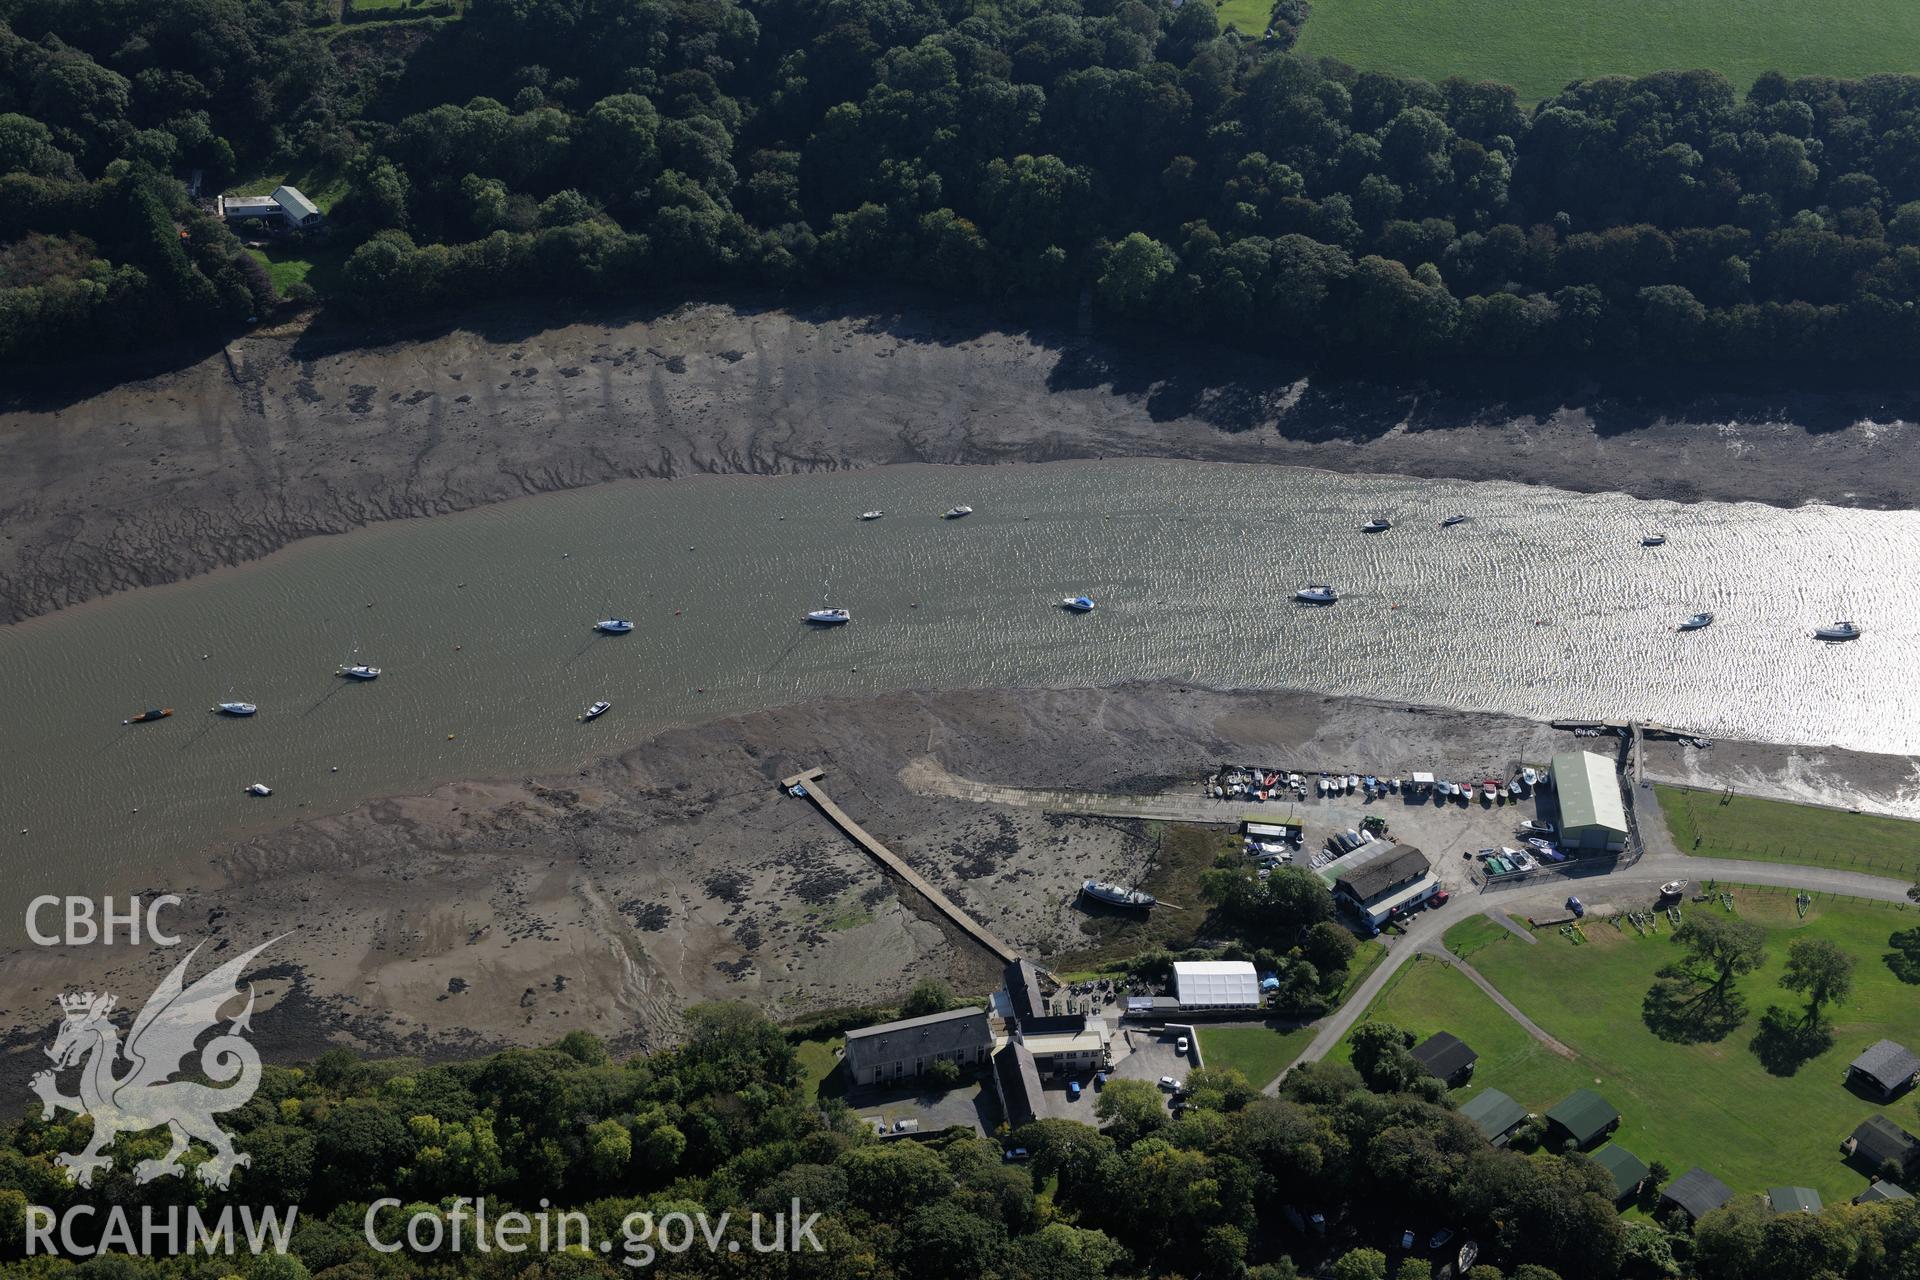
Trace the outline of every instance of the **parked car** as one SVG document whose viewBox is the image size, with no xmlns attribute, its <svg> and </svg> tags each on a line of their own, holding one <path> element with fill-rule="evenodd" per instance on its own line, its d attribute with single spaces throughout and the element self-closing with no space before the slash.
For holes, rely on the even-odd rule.
<svg viewBox="0 0 1920 1280">
<path fill-rule="evenodd" d="M 1428 902 L 1431 907 L 1436 909 L 1446 904 L 1451 899 L 1448 891 L 1443 888 L 1437 890 L 1429 897 Z"/>
<path fill-rule="evenodd" d="M 911 1133 L 918 1132 L 920 1128 L 920 1121 L 916 1119 L 901 1119 L 894 1122 L 893 1129 L 894 1133 Z"/>
<path fill-rule="evenodd" d="M 1180 1036 L 1176 1042 L 1176 1053 L 1181 1056 L 1185 1056 L 1189 1054 L 1190 1048 L 1190 1042 L 1188 1037 L 1184 1036 Z"/>
<path fill-rule="evenodd" d="M 1083 1091 L 1081 1084 L 1077 1081 L 1069 1081 L 1067 1085 L 1067 1094 L 1069 1102 L 1075 1102 L 1079 1101 L 1082 1095 Z"/>
<path fill-rule="evenodd" d="M 1005 1152 L 1003 1159 L 1010 1163 L 1022 1163 L 1029 1160 L 1030 1156 L 1028 1149 L 1021 1147 L 1017 1147 Z"/>
<path fill-rule="evenodd" d="M 1178 1092 L 1181 1083 L 1173 1077 L 1169 1076 L 1161 1076 L 1158 1082 L 1160 1088 L 1169 1092 Z"/>
<path fill-rule="evenodd" d="M 1415 1231 L 1411 1227 L 1404 1231 L 1400 1246 L 1402 1250 L 1411 1250 L 1415 1242 Z"/>
<path fill-rule="evenodd" d="M 1096 1091 L 1103 1090 L 1108 1078 L 1106 1072 L 1102 1071 L 1096 1073 L 1093 1078 L 1093 1086 Z"/>
</svg>

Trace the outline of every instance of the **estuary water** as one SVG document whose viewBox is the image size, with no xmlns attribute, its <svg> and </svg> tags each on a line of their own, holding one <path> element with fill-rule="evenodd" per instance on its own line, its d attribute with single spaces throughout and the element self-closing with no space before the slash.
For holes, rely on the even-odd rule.
<svg viewBox="0 0 1920 1280">
<path fill-rule="evenodd" d="M 1347 476 L 1245 465 L 1140 461 L 985 468 L 897 467 L 811 477 L 720 477 L 610 485 L 303 542 L 258 563 L 0 628 L 0 708 L 7 747 L 0 775 L 0 899 L 119 879 L 234 836 L 452 778 L 550 771 L 623 746 L 667 725 L 824 695 L 918 687 L 1096 684 L 1166 676 L 1226 687 L 1289 687 L 1545 717 L 1648 718 L 1723 736 L 1920 753 L 1920 698 L 1912 693 L 1920 639 L 1920 513 L 1656 502 L 1511 485 Z M 831 631 L 803 626 L 800 615 L 825 603 L 850 608 L 854 622 Z M 1826 645 L 1809 632 L 1840 617 L 1861 622 L 1864 639 Z M 1292 593 L 1311 581 L 1336 585 L 1338 605 L 1296 606 Z M 361 684 L 333 674 L 355 652 L 385 674 Z M 257 717 L 233 721 L 208 711 L 230 697 L 260 704 Z M 176 709 L 171 719 L 125 727 L 120 721 L 151 705 Z M 600 636 L 592 625 L 606 615 L 633 619 L 631 635 Z M 1711 628 L 1682 635 L 1674 623 L 1701 609 L 1717 615 Z M 1058 601 L 1085 592 L 1098 608 L 1069 615 Z M 575 716 L 601 697 L 614 709 L 590 725 Z M 1375 514 L 1394 521 L 1386 533 L 1359 532 Z M 976 514 L 941 520 L 959 502 Z"/>
</svg>

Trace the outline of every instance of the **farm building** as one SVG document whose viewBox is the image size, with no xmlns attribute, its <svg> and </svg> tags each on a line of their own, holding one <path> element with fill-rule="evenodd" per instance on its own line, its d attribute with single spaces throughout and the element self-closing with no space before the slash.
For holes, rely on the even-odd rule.
<svg viewBox="0 0 1920 1280">
<path fill-rule="evenodd" d="M 1471 1075 L 1478 1058 L 1471 1048 L 1452 1034 L 1443 1031 L 1435 1034 L 1411 1049 L 1412 1055 L 1429 1073 L 1453 1088 L 1465 1082 Z"/>
<path fill-rule="evenodd" d="M 1771 1189 L 1765 1194 L 1769 1209 L 1778 1214 L 1797 1212 L 1818 1214 L 1823 1207 L 1823 1200 L 1815 1189 L 1802 1187 L 1780 1187 Z"/>
<path fill-rule="evenodd" d="M 1868 1188 L 1853 1199 L 1854 1204 L 1863 1204 L 1888 1202 L 1908 1199 L 1912 1198 L 1910 1193 L 1897 1184 L 1876 1178 Z"/>
<path fill-rule="evenodd" d="M 1883 1038 L 1861 1054 L 1848 1066 L 1847 1083 L 1883 1101 L 1889 1101 L 1912 1085 L 1920 1072 L 1920 1059 L 1904 1046 Z"/>
<path fill-rule="evenodd" d="M 1729 1202 L 1733 1197 L 1732 1190 L 1717 1178 L 1696 1166 L 1669 1184 L 1662 1196 L 1662 1203 L 1678 1206 L 1694 1221 Z"/>
<path fill-rule="evenodd" d="M 1602 757 L 1586 752 L 1566 752 L 1553 756 L 1551 772 L 1558 800 L 1560 841 L 1567 848 L 1619 851 L 1624 848 L 1627 830 L 1624 807 L 1614 765 Z"/>
<path fill-rule="evenodd" d="M 1610 1143 L 1593 1154 L 1593 1158 L 1614 1180 L 1616 1203 L 1630 1199 L 1638 1192 L 1650 1173 L 1650 1167 L 1636 1155 L 1618 1144 Z"/>
<path fill-rule="evenodd" d="M 1387 922 L 1397 910 L 1411 908 L 1432 895 L 1439 886 L 1425 853 L 1413 846 L 1375 842 L 1328 867 L 1322 875 L 1331 874 L 1333 895 L 1377 928 Z"/>
<path fill-rule="evenodd" d="M 1015 1129 L 1046 1116 L 1042 1084 L 1032 1055 L 1020 1043 L 1013 1043 L 1000 1050 L 993 1059 L 995 1089 L 1007 1124 Z"/>
<path fill-rule="evenodd" d="M 1475 1124 L 1492 1146 L 1504 1146 L 1517 1128 L 1527 1119 L 1528 1113 L 1516 1100 L 1498 1089 L 1486 1089 L 1460 1106 L 1460 1114 Z"/>
<path fill-rule="evenodd" d="M 316 228 L 324 222 L 324 216 L 312 202 L 296 188 L 282 184 L 270 196 L 220 196 L 216 204 L 219 216 L 230 224 L 251 223 L 274 229 L 298 230 Z"/>
<path fill-rule="evenodd" d="M 1890 1162 L 1905 1174 L 1920 1170 L 1920 1141 L 1884 1115 L 1876 1114 L 1860 1124 L 1841 1145 L 1842 1152 L 1858 1166 L 1871 1174 L 1877 1174 Z"/>
<path fill-rule="evenodd" d="M 1251 963 L 1243 961 L 1193 961 L 1173 963 L 1174 991 L 1182 1010 L 1210 1009 L 1259 1008 L 1262 1002 L 1257 976 Z"/>
<path fill-rule="evenodd" d="M 1620 1122 L 1620 1113 L 1602 1096 L 1590 1089 L 1583 1088 L 1575 1091 L 1546 1112 L 1549 1136 L 1571 1142 L 1576 1148 L 1584 1149 L 1615 1128 Z"/>
<path fill-rule="evenodd" d="M 994 1045 L 986 1011 L 982 1008 L 970 1007 L 848 1031 L 845 1038 L 845 1062 L 852 1084 L 860 1086 L 889 1083 L 919 1076 L 938 1060 L 949 1060 L 964 1068 L 987 1062 Z"/>
</svg>

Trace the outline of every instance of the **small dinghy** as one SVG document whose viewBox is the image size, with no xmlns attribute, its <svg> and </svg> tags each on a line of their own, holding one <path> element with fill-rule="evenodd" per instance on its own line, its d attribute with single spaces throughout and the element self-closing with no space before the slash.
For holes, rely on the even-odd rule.
<svg viewBox="0 0 1920 1280">
<path fill-rule="evenodd" d="M 611 708 L 611 703 L 604 700 L 599 700 L 590 705 L 578 718 L 582 722 L 592 721 L 605 714 Z"/>
<path fill-rule="evenodd" d="M 1462 514 L 1458 514 L 1449 516 L 1439 521 L 1439 528 L 1445 528 L 1451 527 L 1465 522 L 1472 517 Z"/>
<path fill-rule="evenodd" d="M 149 708 L 123 721 L 123 725 L 138 724 L 156 721 L 173 716 L 173 708 Z"/>
<path fill-rule="evenodd" d="M 1095 607 L 1095 603 L 1091 598 L 1084 595 L 1063 598 L 1060 604 L 1062 608 L 1072 612 L 1081 613 L 1091 612 Z"/>
<path fill-rule="evenodd" d="M 962 518 L 973 513 L 974 509 L 967 505 L 957 505 L 944 512 L 942 518 L 950 520 Z"/>
<path fill-rule="evenodd" d="M 1842 620 L 1829 625 L 1817 628 L 1813 633 L 1815 637 L 1822 640 L 1839 641 L 1856 639 L 1863 633 L 1863 629 L 1855 622 Z"/>
<path fill-rule="evenodd" d="M 1386 531 L 1392 527 L 1390 519 L 1383 517 L 1375 517 L 1361 526 L 1361 531 L 1367 533 L 1374 533 Z"/>
<path fill-rule="evenodd" d="M 1665 545 L 1666 537 L 1663 532 L 1644 535 L 1640 542 L 1643 547 L 1657 547 Z"/>
<path fill-rule="evenodd" d="M 882 518 L 884 514 L 883 510 L 876 509 L 861 513 L 858 518 L 860 521 L 873 521 Z"/>
<path fill-rule="evenodd" d="M 601 633 L 618 635 L 630 633 L 634 628 L 633 622 L 625 619 L 610 618 L 597 621 L 594 628 Z"/>
<path fill-rule="evenodd" d="M 355 680 L 368 681 L 377 679 L 381 674 L 380 668 L 362 664 L 342 665 L 335 673 L 342 677 Z"/>
<path fill-rule="evenodd" d="M 247 794 L 258 797 L 263 797 L 272 795 L 272 789 L 264 783 L 255 782 L 244 788 Z"/>
<path fill-rule="evenodd" d="M 1700 612 L 1693 615 L 1679 623 L 1676 629 L 1683 632 L 1699 630 L 1708 626 L 1715 620 L 1712 612 Z"/>
<path fill-rule="evenodd" d="M 247 717 L 255 715 L 258 709 L 256 705 L 248 702 L 234 701 L 220 702 L 213 710 L 217 713 L 232 717 Z"/>
<path fill-rule="evenodd" d="M 1330 584 L 1310 584 L 1296 592 L 1295 599 L 1300 602 L 1314 604 L 1330 604 L 1338 601 L 1337 590 Z"/>
<path fill-rule="evenodd" d="M 804 618 L 805 623 L 818 626 L 836 626 L 850 622 L 851 616 L 850 611 L 844 608 L 831 607 L 809 611 Z"/>
</svg>

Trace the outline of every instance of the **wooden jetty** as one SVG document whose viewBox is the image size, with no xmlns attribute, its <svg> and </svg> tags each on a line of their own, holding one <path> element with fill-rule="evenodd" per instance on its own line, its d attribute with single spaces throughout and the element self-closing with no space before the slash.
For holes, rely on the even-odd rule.
<svg viewBox="0 0 1920 1280">
<path fill-rule="evenodd" d="M 806 798 L 886 869 L 904 881 L 965 933 L 1005 963 L 1011 963 L 1019 958 L 1017 953 L 976 921 L 932 884 L 852 819 L 819 785 L 825 770 L 816 767 L 783 779 L 780 784 L 791 794 L 795 787 L 801 788 Z"/>
</svg>

